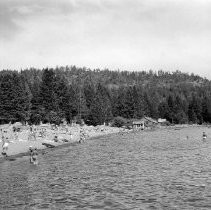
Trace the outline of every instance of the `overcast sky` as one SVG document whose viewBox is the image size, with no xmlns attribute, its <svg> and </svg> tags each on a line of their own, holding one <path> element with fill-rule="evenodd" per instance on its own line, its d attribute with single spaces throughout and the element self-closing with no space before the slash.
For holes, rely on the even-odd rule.
<svg viewBox="0 0 211 210">
<path fill-rule="evenodd" d="M 39 68 L 69 65 L 84 66 L 91 68 L 105 68 L 125 70 L 157 70 L 161 69 L 168 71 L 180 70 L 184 72 L 192 72 L 211 79 L 211 0 L 0 0 L 0 69 L 17 69 L 29 67 L 39 67 Z"/>
</svg>

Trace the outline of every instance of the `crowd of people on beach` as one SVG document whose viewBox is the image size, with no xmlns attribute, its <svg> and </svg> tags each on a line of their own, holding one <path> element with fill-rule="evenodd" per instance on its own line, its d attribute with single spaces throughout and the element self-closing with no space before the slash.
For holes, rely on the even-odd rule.
<svg viewBox="0 0 211 210">
<path fill-rule="evenodd" d="M 15 142 L 12 140 L 18 140 L 18 137 L 20 130 L 16 130 L 14 126 L 11 130 L 11 126 L 5 129 L 1 128 L 0 130 L 1 134 L 1 138 L 0 139 L 2 143 L 2 156 L 4 157 L 8 157 L 8 154 L 9 144 Z M 26 141 L 37 141 L 38 136 L 39 137 L 43 139 L 47 136 L 47 129 L 43 127 L 39 128 L 35 126 L 28 126 L 27 131 L 28 129 L 28 136 Z M 58 126 L 51 126 L 50 133 L 55 133 L 54 136 L 49 142 L 51 141 L 57 143 L 63 143 L 68 142 L 72 140 L 73 136 L 72 132 L 70 131 L 66 128 L 65 130 L 68 137 L 68 139 L 64 138 L 58 138 Z M 29 148 L 30 159 L 30 163 L 38 164 L 37 163 L 37 158 L 38 154 L 36 146 L 34 149 L 31 145 Z M 78 142 L 81 143 L 85 141 L 85 140 L 88 136 L 83 127 L 84 126 L 80 126 L 79 129 L 79 138 Z"/>
</svg>

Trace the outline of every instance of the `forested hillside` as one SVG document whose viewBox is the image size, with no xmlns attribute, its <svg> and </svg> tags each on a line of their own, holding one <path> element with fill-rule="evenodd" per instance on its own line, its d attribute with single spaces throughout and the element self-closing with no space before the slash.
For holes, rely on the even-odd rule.
<svg viewBox="0 0 211 210">
<path fill-rule="evenodd" d="M 17 71 L 6 70 L 0 71 L 0 122 L 5 123 L 12 121 L 27 121 L 32 123 L 47 122 L 58 122 L 64 118 L 68 121 L 83 118 L 87 123 L 96 125 L 111 121 L 114 117 L 119 116 L 130 119 L 134 118 L 138 119 L 144 116 L 148 116 L 154 118 L 165 118 L 172 123 L 206 123 L 211 122 L 211 81 L 192 74 L 191 75 L 177 71 L 172 73 L 161 71 L 155 72 L 151 71 L 147 72 L 143 71 L 139 72 L 99 70 L 73 67 L 63 67 L 52 69 L 45 69 L 41 70 L 32 68 L 27 70 Z"/>
</svg>

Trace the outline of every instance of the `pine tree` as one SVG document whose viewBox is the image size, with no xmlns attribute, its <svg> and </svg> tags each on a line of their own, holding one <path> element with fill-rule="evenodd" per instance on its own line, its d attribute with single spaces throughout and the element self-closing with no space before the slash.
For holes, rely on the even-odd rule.
<svg viewBox="0 0 211 210">
<path fill-rule="evenodd" d="M 142 118 L 144 115 L 144 113 L 143 108 L 144 110 L 143 104 L 143 100 L 142 91 L 139 87 L 139 90 L 135 85 L 133 88 L 134 107 L 134 111 L 133 118 Z"/>
<path fill-rule="evenodd" d="M 55 96 L 57 103 L 58 108 L 57 109 L 57 113 L 60 118 L 65 118 L 69 121 L 70 120 L 66 118 L 69 118 L 69 104 L 70 96 L 68 90 L 68 83 L 65 78 L 61 75 L 56 75 L 54 83 L 55 85 L 54 90 Z"/>
<path fill-rule="evenodd" d="M 32 84 L 31 85 L 32 98 L 31 103 L 32 103 L 31 110 L 31 114 L 30 119 L 31 123 L 35 124 L 39 124 L 45 117 L 45 111 L 43 105 L 42 107 L 42 102 L 39 97 L 40 97 L 40 85 L 41 83 L 38 78 L 34 78 L 34 80 Z"/>
<path fill-rule="evenodd" d="M 188 116 L 189 116 L 189 120 L 194 123 L 202 123 L 202 110 L 201 101 L 199 97 L 198 97 L 194 94 L 192 94 L 192 99 L 189 105 Z"/>
<path fill-rule="evenodd" d="M 172 123 L 176 123 L 174 122 L 175 116 L 174 110 L 175 112 L 174 107 L 174 100 L 172 95 L 169 95 L 168 100 L 167 98 L 167 102 L 169 109 L 169 111 L 167 119 Z"/>
<path fill-rule="evenodd" d="M 211 100 L 209 96 L 204 96 L 202 102 L 202 117 L 204 122 L 211 123 Z"/>
<path fill-rule="evenodd" d="M 25 82 L 23 77 L 22 77 L 16 72 L 12 72 L 8 71 L 10 72 L 4 72 L 1 78 L 0 85 L 0 117 L 4 122 L 15 121 L 19 121 L 24 122 L 28 120 L 30 115 L 31 100 L 31 96 L 30 91 L 28 86 Z"/>
<path fill-rule="evenodd" d="M 128 113 L 126 105 L 126 101 L 127 89 L 122 87 L 120 89 L 119 87 L 117 94 L 115 95 L 114 96 L 112 100 L 113 107 L 112 111 L 113 109 L 114 116 L 120 116 L 125 118 L 129 117 L 128 116 L 127 112 Z"/>
<path fill-rule="evenodd" d="M 58 99 L 56 96 L 55 90 L 56 86 L 55 81 L 55 71 L 54 73 L 53 69 L 45 69 L 43 72 L 41 86 L 40 84 L 39 102 L 40 106 L 41 104 L 40 110 L 42 110 L 42 111 L 41 115 L 43 116 L 42 121 L 48 121 L 48 116 L 51 110 L 57 113 L 58 115 L 59 111 L 59 104 Z"/>
<path fill-rule="evenodd" d="M 123 114 L 125 118 L 129 118 L 128 119 L 136 117 L 135 116 L 134 110 L 135 106 L 135 100 L 134 95 L 135 91 L 134 91 L 133 87 L 129 87 L 128 89 L 127 87 L 125 98 L 124 105 L 123 103 L 124 109 L 124 114 Z"/>
<path fill-rule="evenodd" d="M 90 108 L 94 101 L 95 95 L 95 91 L 96 93 L 94 85 L 91 81 L 85 80 L 84 85 L 84 93 L 86 101 L 87 108 L 90 109 Z"/>
<path fill-rule="evenodd" d="M 169 119 L 172 120 L 169 116 L 170 116 L 170 110 L 168 104 L 166 100 L 162 101 L 159 105 L 158 109 L 160 118 L 163 118 L 169 120 Z"/>
<path fill-rule="evenodd" d="M 69 85 L 68 90 L 69 100 L 67 114 L 66 112 L 67 119 L 68 121 L 74 118 L 78 115 L 79 111 L 78 95 L 77 90 L 75 86 L 76 85 Z"/>
<path fill-rule="evenodd" d="M 91 106 L 91 112 L 89 116 L 89 120 L 91 121 L 93 125 L 97 125 L 109 122 L 112 118 L 112 111 L 110 97 L 107 89 L 100 84 L 98 84 L 98 85 L 94 102 Z"/>
<path fill-rule="evenodd" d="M 53 111 L 58 111 L 58 103 L 55 92 L 55 74 L 53 70 L 54 69 L 45 69 L 42 76 L 42 80 L 40 88 L 40 92 L 39 96 L 40 102 L 44 108 L 45 108 L 46 112 Z"/>
<path fill-rule="evenodd" d="M 183 124 L 188 122 L 188 118 L 186 114 L 184 108 L 183 110 L 184 106 L 184 102 L 183 104 L 182 100 L 179 95 L 177 95 L 174 102 L 174 122 L 177 124 L 181 123 Z"/>
</svg>

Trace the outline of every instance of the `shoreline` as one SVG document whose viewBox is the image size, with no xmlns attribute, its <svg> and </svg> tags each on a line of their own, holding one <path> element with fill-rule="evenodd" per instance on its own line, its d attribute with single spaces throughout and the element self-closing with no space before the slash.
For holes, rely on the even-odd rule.
<svg viewBox="0 0 211 210">
<path fill-rule="evenodd" d="M 52 148 L 44 147 L 46 148 L 41 148 L 37 150 L 39 155 L 41 154 L 42 155 L 46 153 L 47 151 L 51 151 L 65 147 L 74 146 L 79 145 L 84 143 L 80 143 L 77 141 L 73 141 L 75 142 L 68 142 L 59 144 L 56 146 Z M 27 156 L 29 156 L 29 151 L 25 152 L 23 152 L 12 155 L 9 156 L 5 158 L 6 157 L 0 157 L 0 163 L 4 162 L 5 161 L 13 161 L 17 159 L 17 158 L 21 158 Z M 100 137 L 110 136 L 113 135 L 118 134 L 118 132 L 114 133 L 104 134 L 100 135 L 91 137 L 85 140 L 85 142 L 87 141 L 96 139 Z"/>
<path fill-rule="evenodd" d="M 23 140 L 21 139 L 12 141 L 12 143 L 9 143 L 8 152 L 7 150 L 8 157 L 3 157 L 1 154 L 0 159 L 0 163 L 4 162 L 5 161 L 13 161 L 17 158 L 21 158 L 25 156 L 29 156 L 29 146 L 36 147 L 38 152 L 38 154 L 45 154 L 47 150 L 48 151 L 59 148 L 73 146 L 80 144 L 79 141 L 80 136 L 79 132 L 80 132 L 79 128 L 81 127 L 78 126 L 74 127 L 70 127 L 68 128 L 73 130 L 71 131 L 73 138 L 67 141 L 68 142 L 60 141 L 57 143 L 51 141 L 56 133 L 60 140 L 62 139 L 62 134 L 66 135 L 67 138 L 69 134 L 65 134 L 60 131 L 57 132 L 52 131 L 48 133 L 50 133 L 46 138 L 42 139 L 38 139 L 35 141 Z M 102 136 L 108 136 L 121 132 L 122 130 L 121 128 L 117 128 L 106 126 L 99 126 L 95 127 L 91 126 L 84 126 L 84 129 L 88 137 L 85 140 L 85 142 L 94 139 L 98 138 Z M 48 142 L 53 144 L 54 146 L 53 148 L 49 148 L 41 144 L 44 143 L 48 143 Z M 0 148 L 0 153 L 2 153 L 2 145 Z"/>
<path fill-rule="evenodd" d="M 8 157 L 6 157 L 0 156 L 0 163 L 4 162 L 5 161 L 13 161 L 18 158 L 23 158 L 21 157 L 29 156 L 29 145 L 31 145 L 35 147 L 37 147 L 38 153 L 39 154 L 45 154 L 46 152 L 65 147 L 74 146 L 80 144 L 78 140 L 78 136 L 74 136 L 76 137 L 72 140 L 67 142 L 60 142 L 52 148 L 49 148 L 41 144 L 44 142 L 48 142 L 46 140 L 28 141 L 23 141 L 25 142 L 18 141 L 11 143 L 10 142 L 9 148 Z M 198 125 L 196 124 L 192 125 L 185 124 L 181 125 L 163 126 L 161 126 L 155 127 L 150 129 L 142 130 L 139 129 L 135 130 L 131 130 L 113 127 L 105 126 L 98 126 L 98 128 L 86 126 L 86 129 L 91 130 L 88 138 L 86 138 L 85 142 L 91 140 L 93 140 L 100 137 L 109 136 L 116 134 L 122 135 L 127 134 L 129 134 L 135 132 L 151 132 L 159 130 L 172 130 L 170 129 L 179 130 L 194 127 L 203 127 L 210 128 L 211 126 L 209 125 Z M 13 148 L 16 146 L 20 148 L 17 151 Z M 2 148 L 1 146 L 0 151 L 1 152 L 2 152 Z M 105 132 L 101 131 L 103 128 Z"/>
</svg>

